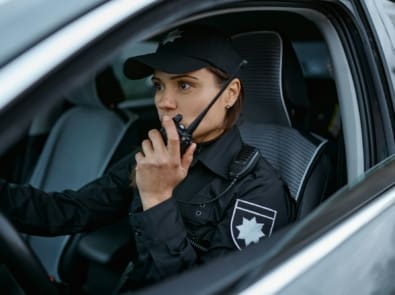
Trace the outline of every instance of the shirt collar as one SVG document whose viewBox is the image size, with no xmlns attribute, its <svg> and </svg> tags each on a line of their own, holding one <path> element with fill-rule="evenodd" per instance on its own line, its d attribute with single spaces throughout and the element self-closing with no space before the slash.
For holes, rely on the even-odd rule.
<svg viewBox="0 0 395 295">
<path fill-rule="evenodd" d="M 203 164 L 209 169 L 213 172 L 227 179 L 229 178 L 229 167 L 232 162 L 242 147 L 242 143 L 238 127 L 234 126 L 231 128 L 218 138 L 212 141 L 206 143 L 198 144 L 197 149 L 194 160 L 192 165 L 199 161 Z"/>
</svg>

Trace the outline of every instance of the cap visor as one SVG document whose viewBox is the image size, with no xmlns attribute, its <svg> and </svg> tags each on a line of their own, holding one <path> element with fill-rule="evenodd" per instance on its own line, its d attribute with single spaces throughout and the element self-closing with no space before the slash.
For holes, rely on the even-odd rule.
<svg viewBox="0 0 395 295">
<path fill-rule="evenodd" d="M 181 74 L 190 72 L 209 66 L 209 63 L 202 60 L 196 59 L 192 57 L 168 54 L 160 54 L 154 53 L 130 58 L 125 62 L 124 66 L 124 70 L 125 76 L 131 79 L 138 79 L 146 77 L 152 74 L 154 70 L 159 70 L 167 73 L 176 74 Z"/>
</svg>

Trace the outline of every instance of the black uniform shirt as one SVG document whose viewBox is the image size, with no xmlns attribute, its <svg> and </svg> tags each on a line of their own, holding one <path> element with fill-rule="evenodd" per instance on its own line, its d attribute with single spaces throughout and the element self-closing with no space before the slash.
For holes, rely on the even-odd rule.
<svg viewBox="0 0 395 295">
<path fill-rule="evenodd" d="M 177 273 L 194 265 L 201 263 L 237 249 L 242 249 L 251 244 L 256 243 L 262 238 L 267 237 L 275 230 L 287 224 L 290 220 L 289 206 L 291 206 L 287 188 L 270 165 L 262 157 L 252 171 L 232 185 L 232 179 L 229 175 L 229 168 L 241 149 L 243 144 L 237 127 L 234 127 L 218 139 L 198 146 L 187 178 L 176 187 L 171 198 L 158 205 L 143 212 L 137 201 L 133 204 L 130 215 L 130 222 L 136 233 L 136 244 L 138 251 L 138 260 L 134 270 L 131 275 L 131 284 L 135 285 L 143 280 L 156 281 L 166 276 Z"/>
<path fill-rule="evenodd" d="M 51 235 L 67 234 L 94 229 L 113 222 L 129 213 L 131 228 L 135 233 L 137 252 L 134 270 L 130 274 L 129 283 L 135 286 L 158 280 L 234 250 L 243 248 L 269 236 L 275 230 L 287 224 L 290 220 L 290 200 L 287 189 L 276 173 L 266 160 L 261 158 L 253 170 L 230 186 L 232 180 L 229 176 L 229 166 L 242 148 L 242 141 L 237 127 L 234 127 L 215 141 L 198 146 L 193 162 L 186 179 L 176 187 L 171 198 L 143 212 L 138 194 L 129 185 L 130 172 L 134 164 L 134 155 L 130 155 L 121 161 L 104 176 L 86 185 L 77 191 L 67 190 L 60 192 L 47 193 L 29 186 L 12 185 L 0 180 L 0 207 L 20 230 L 30 234 Z"/>
</svg>

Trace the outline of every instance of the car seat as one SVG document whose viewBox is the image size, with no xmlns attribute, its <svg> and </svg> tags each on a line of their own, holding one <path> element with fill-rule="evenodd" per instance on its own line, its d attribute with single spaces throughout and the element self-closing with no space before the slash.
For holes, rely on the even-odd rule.
<svg viewBox="0 0 395 295">
<path fill-rule="evenodd" d="M 247 65 L 242 71 L 240 77 L 244 84 L 245 98 L 242 114 L 238 122 L 243 140 L 247 143 L 259 148 L 262 154 L 277 171 L 288 186 L 291 197 L 296 201 L 296 219 L 302 218 L 314 209 L 325 197 L 328 179 L 331 172 L 330 162 L 325 152 L 327 140 L 306 131 L 304 117 L 308 114 L 309 102 L 306 92 L 302 71 L 290 42 L 274 31 L 254 31 L 233 36 L 234 44 L 242 56 L 249 61 Z"/>
<path fill-rule="evenodd" d="M 124 97 L 111 68 L 106 68 L 91 81 L 77 88 L 68 95 L 66 99 L 73 105 L 58 118 L 50 132 L 33 172 L 29 182 L 33 186 L 46 191 L 59 191 L 65 189 L 77 189 L 92 180 L 102 175 L 107 168 L 117 148 L 118 144 L 138 117 L 134 113 L 121 110 L 116 106 L 124 99 Z M 48 273 L 57 281 L 61 281 L 58 267 L 65 249 L 70 246 L 72 240 L 71 236 L 44 237 L 36 236 L 27 236 L 26 240 L 41 262 Z"/>
</svg>

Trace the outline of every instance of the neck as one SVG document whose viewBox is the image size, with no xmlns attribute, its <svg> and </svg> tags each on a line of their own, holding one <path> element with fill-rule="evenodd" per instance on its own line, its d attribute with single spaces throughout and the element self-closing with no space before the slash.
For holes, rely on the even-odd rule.
<svg viewBox="0 0 395 295">
<path fill-rule="evenodd" d="M 216 139 L 222 135 L 224 133 L 225 129 L 223 128 L 217 128 L 215 129 L 210 131 L 210 132 L 203 134 L 199 135 L 199 134 L 193 137 L 193 141 L 196 143 L 203 143 L 211 141 Z"/>
</svg>

